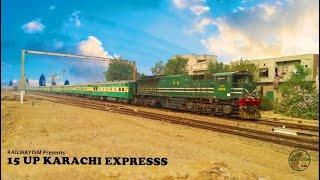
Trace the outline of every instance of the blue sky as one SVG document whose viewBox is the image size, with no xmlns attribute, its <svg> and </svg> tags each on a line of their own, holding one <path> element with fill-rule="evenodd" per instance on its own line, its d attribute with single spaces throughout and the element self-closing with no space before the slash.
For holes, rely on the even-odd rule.
<svg viewBox="0 0 320 180">
<path fill-rule="evenodd" d="M 242 57 L 249 58 L 257 58 L 307 53 L 317 53 L 319 49 L 318 37 L 319 31 L 318 25 L 319 7 L 319 2 L 315 0 L 269 0 L 265 1 L 255 0 L 135 0 L 95 0 L 91 1 L 77 0 L 64 1 L 60 0 L 42 1 L 31 0 L 27 1 L 9 0 L 3 0 L 1 12 L 1 72 L 2 82 L 19 79 L 21 49 L 27 49 L 110 57 L 120 56 L 137 62 L 138 71 L 150 74 L 150 69 L 157 60 L 167 61 L 171 56 L 179 54 L 216 54 L 220 60 L 225 62 Z M 106 64 L 94 62 L 86 62 L 63 58 L 28 55 L 26 59 L 26 75 L 31 81 L 36 81 L 43 72 L 48 77 L 53 73 L 57 73 L 61 82 L 67 78 L 72 82 L 90 82 L 103 80 L 103 72 L 107 68 Z"/>
</svg>

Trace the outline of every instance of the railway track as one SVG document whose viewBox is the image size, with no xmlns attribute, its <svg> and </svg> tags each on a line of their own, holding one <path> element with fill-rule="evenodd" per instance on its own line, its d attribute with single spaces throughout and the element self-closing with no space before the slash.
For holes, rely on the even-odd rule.
<svg viewBox="0 0 320 180">
<path fill-rule="evenodd" d="M 297 123 L 299 122 L 297 120 L 293 122 L 297 122 L 295 123 L 282 122 L 282 120 L 287 121 L 287 119 L 266 118 L 262 118 L 258 121 L 254 121 L 232 118 L 226 118 L 222 116 L 218 118 L 228 121 L 239 121 L 243 122 L 252 123 L 270 126 L 277 127 L 283 127 L 291 129 L 306 131 L 313 133 L 312 137 L 313 136 L 320 136 L 318 135 L 319 133 L 318 124 L 312 125 L 300 124 L 304 122 Z M 160 110 L 166 112 L 174 112 L 171 110 L 165 109 L 161 109 L 154 107 L 149 107 L 147 108 Z M 117 102 L 108 102 L 108 105 L 112 104 L 116 104 L 118 105 L 123 103 Z M 208 117 L 208 115 L 199 113 L 197 113 L 197 115 L 201 116 Z M 48 94 L 39 93 L 36 95 L 40 95 L 42 96 L 46 95 L 48 98 Z M 195 114 L 187 111 L 183 111 L 183 113 L 190 114 Z M 124 104 L 127 106 L 131 106 L 136 107 L 136 105 L 128 104 Z M 16 97 L 15 100 L 19 101 L 19 97 Z M 101 101 L 97 101 L 97 103 L 100 102 L 102 103 Z M 106 101 L 103 101 L 104 105 Z M 79 98 L 76 96 L 72 96 L 74 97 Z M 59 95 L 61 96 L 65 96 L 65 95 Z M 294 121 L 292 120 L 288 119 L 290 120 L 288 121 Z M 67 97 L 72 97 L 70 96 L 66 96 Z M 32 93 L 35 94 L 37 93 Z"/>
<path fill-rule="evenodd" d="M 299 130 L 313 132 L 311 133 L 318 134 L 319 132 L 318 126 L 307 125 L 303 124 L 294 123 L 282 122 L 278 120 L 280 119 L 268 119 L 264 118 L 258 121 L 253 121 L 233 118 L 219 117 L 220 118 L 227 121 L 233 121 L 231 122 L 237 121 L 257 124 L 270 126 L 275 127 L 282 127 Z M 98 103 L 110 106 L 119 106 L 119 104 L 123 104 L 123 103 L 104 101 L 95 101 L 95 103 Z M 167 112 L 174 112 L 171 110 L 165 109 L 161 108 L 161 109 L 153 107 L 149 107 L 147 108 L 155 109 Z M 63 96 L 69 98 L 74 98 L 78 99 L 82 97 L 73 96 L 59 95 L 57 96 Z M 42 95 L 51 96 L 55 96 L 58 94 L 48 94 L 38 93 L 38 95 Z M 208 115 L 198 113 L 197 115 L 205 117 L 208 117 Z M 136 105 L 129 104 L 125 104 L 126 106 L 137 107 Z M 187 111 L 183 111 L 183 113 L 190 114 L 196 114 Z M 96 99 L 81 98 L 83 99 L 87 99 L 92 101 Z M 35 94 L 37 93 L 32 93 Z"/>
<path fill-rule="evenodd" d="M 188 126 L 203 129 L 226 133 L 259 140 L 276 143 L 277 144 L 316 151 L 319 151 L 319 139 L 311 139 L 279 134 L 273 132 L 269 132 L 235 126 L 222 124 L 217 123 L 213 122 L 204 121 L 181 117 L 173 116 L 150 112 L 136 110 L 120 107 L 116 104 L 114 104 L 82 98 L 72 96 L 66 96 L 49 94 L 37 93 L 32 94 L 43 96 L 48 98 L 53 102 L 66 104 L 88 108 L 106 111 L 111 111 L 117 113 L 128 115 L 136 116 L 150 119 L 155 120 Z"/>
</svg>

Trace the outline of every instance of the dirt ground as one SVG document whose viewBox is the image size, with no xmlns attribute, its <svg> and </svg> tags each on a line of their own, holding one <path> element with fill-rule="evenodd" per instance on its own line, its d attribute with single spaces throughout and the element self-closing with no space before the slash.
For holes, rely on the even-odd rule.
<svg viewBox="0 0 320 180">
<path fill-rule="evenodd" d="M 270 143 L 214 132 L 135 117 L 116 114 L 111 112 L 88 109 L 66 105 L 52 103 L 44 100 L 28 100 L 21 106 L 18 101 L 1 101 L 1 139 L 2 143 L 1 152 L 1 171 L 2 179 L 56 179 L 60 178 L 69 179 L 262 179 L 318 179 L 319 164 L 317 152 L 309 152 L 312 161 L 309 167 L 304 171 L 300 172 L 292 170 L 288 163 L 289 154 L 296 149 Z M 7 158 L 12 156 L 7 153 L 8 150 L 36 150 L 34 149 L 66 151 L 66 156 L 99 156 L 103 157 L 110 156 L 141 157 L 168 157 L 168 166 L 104 166 L 76 165 L 46 166 L 41 164 L 35 165 L 20 165 L 16 166 L 7 164 Z"/>
</svg>

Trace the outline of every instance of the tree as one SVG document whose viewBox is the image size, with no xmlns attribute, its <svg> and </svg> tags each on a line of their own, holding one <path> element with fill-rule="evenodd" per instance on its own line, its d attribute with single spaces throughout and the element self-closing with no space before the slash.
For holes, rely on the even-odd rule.
<svg viewBox="0 0 320 180">
<path fill-rule="evenodd" d="M 295 69 L 291 74 L 290 77 L 287 81 L 287 82 L 280 85 L 280 90 L 282 94 L 287 94 L 294 90 L 294 88 L 298 87 L 308 92 L 308 93 L 312 93 L 315 90 L 314 85 L 312 82 L 308 81 L 307 77 L 311 74 L 311 70 L 309 68 L 305 68 L 301 65 L 297 65 L 296 64 Z"/>
<path fill-rule="evenodd" d="M 12 79 L 11 81 L 10 79 L 9 86 L 13 86 L 13 84 Z"/>
<path fill-rule="evenodd" d="M 67 79 L 64 83 L 64 85 L 69 85 L 70 84 L 68 80 Z"/>
<path fill-rule="evenodd" d="M 251 61 L 245 60 L 244 61 L 241 57 L 240 61 L 235 62 L 230 64 L 230 70 L 228 71 L 248 71 L 252 73 L 253 75 L 254 81 L 257 81 L 259 78 L 259 70 L 257 66 L 253 63 L 249 62 Z"/>
<path fill-rule="evenodd" d="M 133 79 L 132 74 L 132 65 L 129 64 L 125 62 L 118 60 L 114 61 L 112 61 L 109 65 L 109 67 L 107 71 L 105 73 L 105 77 L 107 81 L 124 80 L 129 80 Z"/>
<path fill-rule="evenodd" d="M 223 62 L 210 62 L 208 66 L 208 72 L 211 74 L 219 73 L 224 72 L 226 72 L 226 68 L 230 68 L 229 67 L 228 65 L 224 65 Z"/>
<path fill-rule="evenodd" d="M 137 73 L 137 79 L 141 79 L 145 77 L 146 77 L 148 76 L 143 73 Z"/>
<path fill-rule="evenodd" d="M 308 81 L 308 77 L 310 74 L 310 70 L 305 68 L 300 65 L 296 65 L 295 70 L 290 76 L 286 83 L 280 84 L 281 99 L 276 104 L 275 112 L 283 114 L 290 116 L 311 119 L 319 119 L 319 92 L 314 86 L 314 82 Z"/>
<path fill-rule="evenodd" d="M 44 75 L 42 73 L 39 80 L 39 86 L 46 86 L 46 79 Z"/>
<path fill-rule="evenodd" d="M 188 60 L 189 59 L 183 58 L 178 56 L 178 57 L 173 58 L 168 61 L 165 66 L 164 73 L 166 75 L 174 75 L 183 74 L 187 74 L 186 67 Z"/>
<path fill-rule="evenodd" d="M 163 61 L 159 60 L 161 61 L 156 62 L 155 66 L 151 68 L 151 71 L 153 75 L 160 75 L 164 74 L 165 68 L 165 64 L 164 66 Z"/>
</svg>

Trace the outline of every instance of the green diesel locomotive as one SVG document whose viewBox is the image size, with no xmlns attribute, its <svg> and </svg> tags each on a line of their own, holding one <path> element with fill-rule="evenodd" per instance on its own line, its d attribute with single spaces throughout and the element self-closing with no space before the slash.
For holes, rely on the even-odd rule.
<svg viewBox="0 0 320 180">
<path fill-rule="evenodd" d="M 260 117 L 259 104 L 260 106 L 260 100 L 256 93 L 252 75 L 248 72 L 228 72 L 224 73 L 217 73 L 213 75 L 183 75 L 161 76 L 146 77 L 137 81 L 137 92 L 132 103 L 153 106 L 197 112 L 234 117 L 239 117 L 245 119 L 259 119 Z"/>
<path fill-rule="evenodd" d="M 161 76 L 152 76 L 143 78 L 136 81 L 123 81 L 83 85 L 50 86 L 40 87 L 30 87 L 26 90 L 54 93 L 91 97 L 108 100 L 131 103 L 141 105 L 174 109 L 217 115 L 232 117 L 237 117 L 245 119 L 259 119 L 260 115 L 259 106 L 261 101 L 256 92 L 252 75 L 248 72 L 228 72 L 203 75 L 183 75 Z"/>
</svg>

